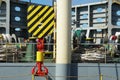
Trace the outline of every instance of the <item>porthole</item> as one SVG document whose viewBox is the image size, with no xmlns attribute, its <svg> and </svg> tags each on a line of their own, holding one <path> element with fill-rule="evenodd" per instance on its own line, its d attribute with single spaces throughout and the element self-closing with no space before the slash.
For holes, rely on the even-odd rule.
<svg viewBox="0 0 120 80">
<path fill-rule="evenodd" d="M 115 13 L 119 16 L 120 16 L 120 10 Z"/>
<path fill-rule="evenodd" d="M 118 26 L 120 26 L 120 21 L 117 21 L 116 24 Z"/>
<path fill-rule="evenodd" d="M 19 17 L 15 17 L 15 21 L 20 21 L 22 19 Z"/>
<path fill-rule="evenodd" d="M 21 31 L 21 29 L 19 28 L 15 28 L 15 31 Z"/>
<path fill-rule="evenodd" d="M 21 11 L 21 8 L 17 6 L 15 7 L 15 11 Z"/>
</svg>

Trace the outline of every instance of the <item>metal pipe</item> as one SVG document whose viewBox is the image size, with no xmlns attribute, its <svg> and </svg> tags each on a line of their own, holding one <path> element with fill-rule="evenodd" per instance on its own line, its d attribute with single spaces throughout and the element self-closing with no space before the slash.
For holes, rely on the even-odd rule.
<svg viewBox="0 0 120 80">
<path fill-rule="evenodd" d="M 68 80 L 67 76 L 68 76 L 70 72 L 69 73 L 70 69 L 71 55 L 71 0 L 57 0 L 57 47 L 56 62 L 56 76 L 65 76 L 63 77 L 56 77 L 56 80 Z"/>
<path fill-rule="evenodd" d="M 109 15 L 108 20 L 108 37 L 110 37 L 112 32 L 111 30 L 113 29 L 111 28 L 112 26 L 111 27 L 112 23 L 111 21 L 112 19 L 112 15 L 111 17 L 112 13 L 112 0 L 108 0 L 108 17 Z"/>
<path fill-rule="evenodd" d="M 6 6 L 6 34 L 10 34 L 10 22 L 9 24 L 10 20 L 10 0 L 6 0 L 7 5 Z"/>
<path fill-rule="evenodd" d="M 56 6 L 56 0 L 53 0 L 53 6 L 55 15 L 54 20 L 54 43 L 53 50 L 54 48 L 53 53 L 53 59 L 57 58 L 56 57 L 56 16 L 57 12 L 56 14 L 57 10 L 56 8 L 57 4 Z"/>
</svg>

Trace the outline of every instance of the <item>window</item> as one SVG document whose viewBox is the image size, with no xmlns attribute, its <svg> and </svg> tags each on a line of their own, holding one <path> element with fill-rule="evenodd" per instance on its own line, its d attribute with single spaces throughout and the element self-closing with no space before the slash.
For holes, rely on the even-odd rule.
<svg viewBox="0 0 120 80">
<path fill-rule="evenodd" d="M 84 19 L 88 18 L 88 15 L 87 14 L 83 14 L 82 17 L 82 19 Z"/>
<path fill-rule="evenodd" d="M 116 24 L 118 26 L 120 26 L 120 21 L 117 21 Z"/>
<path fill-rule="evenodd" d="M 16 18 L 15 16 L 15 21 L 20 21 L 21 19 L 21 18 L 17 16 Z"/>
<path fill-rule="evenodd" d="M 75 15 L 75 11 L 72 11 L 72 15 Z"/>
<path fill-rule="evenodd" d="M 119 17 L 120 15 L 120 11 L 119 9 L 116 13 Z"/>
<path fill-rule="evenodd" d="M 97 12 L 102 12 L 103 9 L 101 8 L 97 8 Z"/>
<path fill-rule="evenodd" d="M 15 28 L 15 31 L 21 31 L 21 29 L 19 28 Z"/>
<path fill-rule="evenodd" d="M 89 24 L 86 23 L 82 24 L 82 27 L 88 27 L 88 25 Z"/>
<path fill-rule="evenodd" d="M 101 18 L 97 18 L 96 21 L 99 22 L 103 22 L 103 19 Z"/>
<path fill-rule="evenodd" d="M 101 29 L 97 29 L 97 32 L 101 32 L 102 30 Z"/>
<path fill-rule="evenodd" d="M 15 7 L 15 11 L 21 11 L 21 8 L 17 6 Z"/>
</svg>

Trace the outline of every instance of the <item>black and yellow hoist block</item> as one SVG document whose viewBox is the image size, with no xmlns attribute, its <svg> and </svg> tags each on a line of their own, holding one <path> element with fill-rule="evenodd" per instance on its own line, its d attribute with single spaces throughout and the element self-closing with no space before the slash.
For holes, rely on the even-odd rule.
<svg viewBox="0 0 120 80">
<path fill-rule="evenodd" d="M 27 10 L 27 22 L 28 32 L 32 34 L 33 37 L 41 38 L 47 36 L 47 35 L 52 33 L 54 29 L 54 14 L 55 16 L 53 7 L 49 6 L 39 5 L 30 5 Z"/>
</svg>

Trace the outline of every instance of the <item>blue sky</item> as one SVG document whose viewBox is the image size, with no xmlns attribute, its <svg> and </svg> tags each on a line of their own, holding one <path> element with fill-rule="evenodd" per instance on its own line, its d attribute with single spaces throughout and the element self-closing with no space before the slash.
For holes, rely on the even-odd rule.
<svg viewBox="0 0 120 80">
<path fill-rule="evenodd" d="M 72 5 L 76 5 L 88 3 L 95 2 L 102 1 L 104 0 L 72 0 Z M 52 1 L 54 0 L 32 0 L 31 1 L 35 3 L 46 5 L 52 5 Z M 24 1 L 28 1 L 29 3 L 30 0 L 23 0 Z"/>
</svg>

